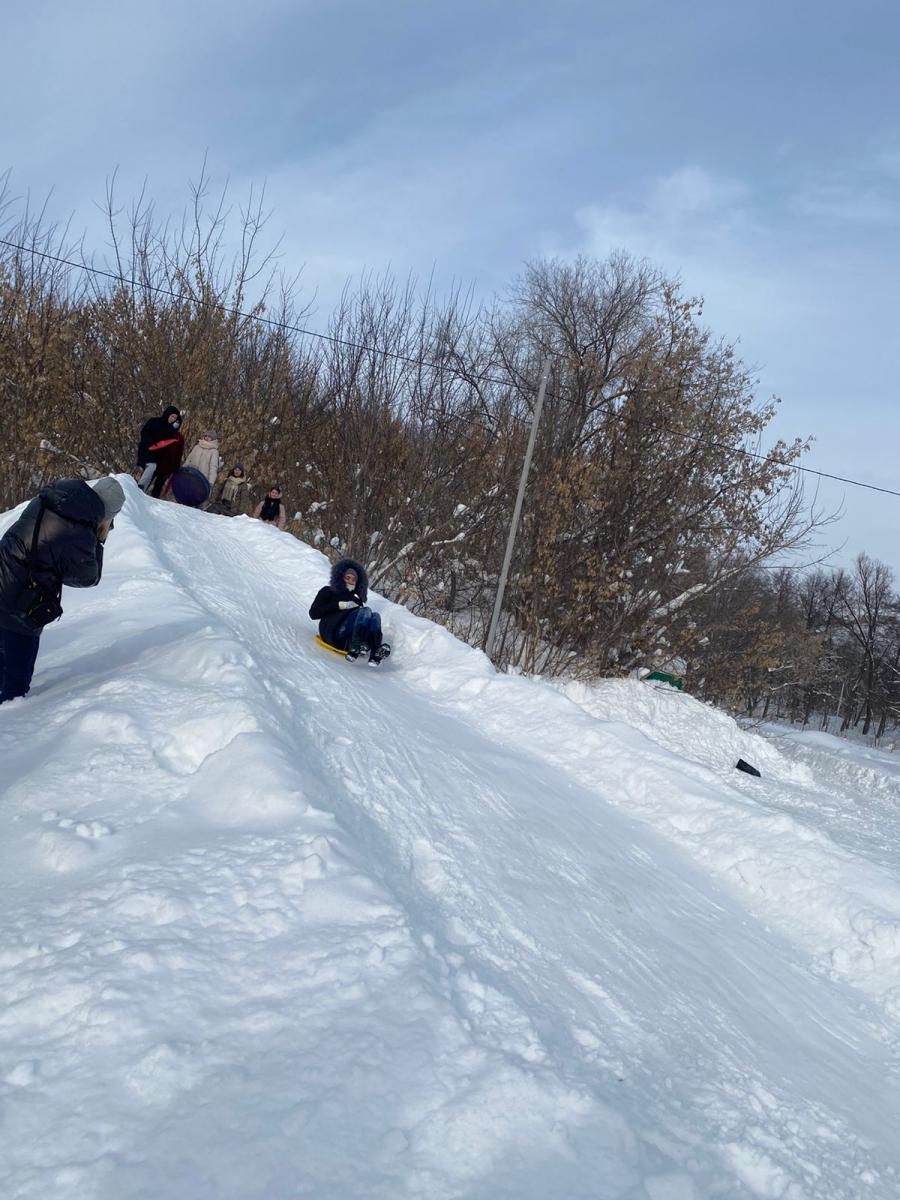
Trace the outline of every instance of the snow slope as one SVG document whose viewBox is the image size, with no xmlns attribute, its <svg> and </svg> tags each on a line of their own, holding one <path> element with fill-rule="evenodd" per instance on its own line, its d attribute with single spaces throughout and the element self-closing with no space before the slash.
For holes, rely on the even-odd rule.
<svg viewBox="0 0 900 1200">
<path fill-rule="evenodd" d="M 396 653 L 384 668 L 353 667 L 315 647 L 306 610 L 328 567 L 320 553 L 255 521 L 219 518 L 146 499 L 125 479 L 129 500 L 110 541 L 102 586 L 65 597 L 66 617 L 46 633 L 31 697 L 0 708 L 2 926 L 0 949 L 0 1194 L 19 1200 L 287 1200 L 292 1197 L 693 1200 L 703 1197 L 845 1200 L 899 1196 L 900 828 L 890 787 L 848 784 L 828 769 L 828 749 L 756 737 L 684 695 L 635 683 L 562 687 L 495 673 L 482 655 L 399 607 L 379 601 Z M 765 771 L 760 781 L 732 770 L 739 754 Z"/>
</svg>

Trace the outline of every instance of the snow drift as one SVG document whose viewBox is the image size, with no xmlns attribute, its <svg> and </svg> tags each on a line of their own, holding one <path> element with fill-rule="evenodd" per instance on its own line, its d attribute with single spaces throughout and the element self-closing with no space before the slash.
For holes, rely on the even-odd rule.
<svg viewBox="0 0 900 1200">
<path fill-rule="evenodd" d="M 0 939 L 0 1187 L 7 1198 L 274 1200 L 291 1197 L 694 1200 L 703 1197 L 845 1200 L 898 1194 L 898 1047 L 900 1023 L 900 828 L 890 787 L 875 787 L 879 758 L 868 753 L 856 790 L 829 771 L 831 748 L 756 737 L 687 696 L 634 683 L 559 686 L 495 673 L 485 658 L 433 624 L 378 600 L 395 654 L 386 668 L 352 667 L 316 648 L 306 609 L 329 569 L 320 553 L 256 521 L 220 518 L 145 499 L 127 479 L 128 503 L 110 540 L 102 586 L 65 597 L 66 617 L 46 633 L 31 696 L 0 708 L 3 929 Z M 739 755 L 762 767 L 762 780 L 734 772 Z"/>
</svg>

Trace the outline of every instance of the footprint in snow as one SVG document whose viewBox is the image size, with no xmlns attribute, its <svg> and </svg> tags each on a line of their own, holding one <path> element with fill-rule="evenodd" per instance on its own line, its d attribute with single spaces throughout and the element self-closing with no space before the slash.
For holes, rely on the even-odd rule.
<svg viewBox="0 0 900 1200">
<path fill-rule="evenodd" d="M 113 835 L 113 829 L 107 824 L 101 820 L 78 821 L 68 817 L 60 817 L 59 811 L 51 810 L 42 814 L 42 821 L 46 824 L 56 824 L 59 829 L 66 830 L 71 830 L 74 835 L 89 840 L 94 840 Z"/>
</svg>

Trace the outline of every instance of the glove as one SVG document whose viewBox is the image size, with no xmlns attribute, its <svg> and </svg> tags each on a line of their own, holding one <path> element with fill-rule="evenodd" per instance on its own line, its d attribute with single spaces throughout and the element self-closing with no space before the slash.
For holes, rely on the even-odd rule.
<svg viewBox="0 0 900 1200">
<path fill-rule="evenodd" d="M 343 600 L 338 602 L 338 608 L 343 611 L 354 609 L 360 606 L 358 600 Z"/>
</svg>

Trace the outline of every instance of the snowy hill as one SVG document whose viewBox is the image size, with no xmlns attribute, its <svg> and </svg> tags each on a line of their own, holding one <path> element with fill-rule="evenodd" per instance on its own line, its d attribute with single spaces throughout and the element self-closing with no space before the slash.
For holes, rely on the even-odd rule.
<svg viewBox="0 0 900 1200">
<path fill-rule="evenodd" d="M 786 736 L 762 740 L 685 695 L 639 683 L 557 686 L 494 673 L 484 657 L 432 624 L 379 601 L 395 654 L 386 668 L 353 667 L 317 648 L 306 610 L 328 567 L 320 553 L 255 521 L 222 519 L 146 499 L 127 480 L 128 503 L 111 538 L 101 587 L 65 596 L 66 617 L 46 633 L 31 696 L 0 708 L 3 919 L 0 941 L 0 1194 L 10 1200 L 352 1200 L 503 1200 L 879 1199 L 900 1196 L 900 802 L 884 755 L 848 764 L 845 748 Z M 760 780 L 733 771 L 740 754 L 764 770 Z"/>
</svg>

